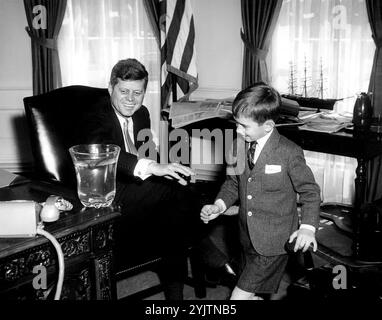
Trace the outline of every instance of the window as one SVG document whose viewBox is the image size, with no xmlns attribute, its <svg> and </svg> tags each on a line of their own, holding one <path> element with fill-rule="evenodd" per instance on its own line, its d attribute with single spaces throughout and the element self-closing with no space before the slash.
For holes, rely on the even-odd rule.
<svg viewBox="0 0 382 320">
<path fill-rule="evenodd" d="M 364 0 L 284 0 L 272 40 L 268 64 L 270 71 L 272 85 L 282 93 L 291 93 L 291 71 L 294 75 L 294 92 L 303 94 L 304 73 L 306 69 L 307 95 L 318 97 L 322 86 L 323 98 L 333 98 L 344 99 L 335 103 L 335 111 L 340 113 L 347 112 L 352 112 L 357 93 L 368 89 L 375 47 L 371 34 Z M 354 192 L 354 184 L 356 160 L 348 158 L 311 152 L 305 152 L 307 162 L 312 169 L 323 192 L 322 196 L 324 201 L 333 202 L 352 203 Z M 323 85 L 319 85 L 322 77 Z M 323 77 L 319 76 L 322 70 Z"/>
<path fill-rule="evenodd" d="M 149 73 L 149 81 L 144 103 L 150 110 L 153 131 L 158 137 L 159 129 L 160 95 L 160 55 L 159 48 L 141 0 L 67 0 L 67 7 L 59 38 L 59 52 L 63 86 L 80 84 L 98 87 L 107 87 L 109 80 L 111 69 L 118 60 L 128 58 L 136 58 L 145 65 Z"/>
</svg>

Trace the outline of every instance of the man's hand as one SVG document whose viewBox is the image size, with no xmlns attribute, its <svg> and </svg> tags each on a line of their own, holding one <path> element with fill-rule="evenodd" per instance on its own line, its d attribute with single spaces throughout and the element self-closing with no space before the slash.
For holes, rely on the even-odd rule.
<svg viewBox="0 0 382 320">
<path fill-rule="evenodd" d="M 312 230 L 301 228 L 300 229 L 296 231 L 291 235 L 289 239 L 289 243 L 293 242 L 294 239 L 297 238 L 296 241 L 294 248 L 294 252 L 295 252 L 300 249 L 303 248 L 302 252 L 306 252 L 311 244 L 313 244 L 313 251 L 315 252 L 317 249 L 317 243 L 315 238 L 315 234 Z"/>
<path fill-rule="evenodd" d="M 220 214 L 222 210 L 221 209 L 218 205 L 214 204 L 210 205 L 204 205 L 201 211 L 201 212 L 200 216 L 202 221 L 206 224 L 211 220 L 212 220 L 218 217 Z"/>
<path fill-rule="evenodd" d="M 187 181 L 182 177 L 189 177 L 196 174 L 191 170 L 191 169 L 187 167 L 177 163 L 163 164 L 161 164 L 154 162 L 149 165 L 147 169 L 149 175 L 150 174 L 157 176 L 164 176 L 165 178 L 172 179 L 176 179 L 182 185 L 187 185 Z"/>
</svg>

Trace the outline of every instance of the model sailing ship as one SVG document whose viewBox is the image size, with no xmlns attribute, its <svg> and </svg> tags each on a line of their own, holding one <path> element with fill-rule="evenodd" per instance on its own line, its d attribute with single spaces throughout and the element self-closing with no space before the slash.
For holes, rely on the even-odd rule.
<svg viewBox="0 0 382 320">
<path fill-rule="evenodd" d="M 324 86 L 323 75 L 322 58 L 321 61 L 320 66 L 319 93 L 319 97 L 308 97 L 307 90 L 307 84 L 308 80 L 307 76 L 306 57 L 304 63 L 304 71 L 303 84 L 302 86 L 303 90 L 303 94 L 296 94 L 295 73 L 293 68 L 293 64 L 291 62 L 290 77 L 290 81 L 289 85 L 290 93 L 288 94 L 281 94 L 284 98 L 296 101 L 300 107 L 318 109 L 318 110 L 323 109 L 333 110 L 334 105 L 336 101 L 343 100 L 341 99 L 323 99 Z"/>
</svg>

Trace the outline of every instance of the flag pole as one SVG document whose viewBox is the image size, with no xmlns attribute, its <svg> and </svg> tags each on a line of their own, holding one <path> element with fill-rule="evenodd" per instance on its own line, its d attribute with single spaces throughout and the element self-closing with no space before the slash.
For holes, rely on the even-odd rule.
<svg viewBox="0 0 382 320">
<path fill-rule="evenodd" d="M 171 72 L 171 77 L 172 93 L 172 101 L 175 102 L 177 101 L 177 88 L 176 75 L 172 73 Z"/>
</svg>

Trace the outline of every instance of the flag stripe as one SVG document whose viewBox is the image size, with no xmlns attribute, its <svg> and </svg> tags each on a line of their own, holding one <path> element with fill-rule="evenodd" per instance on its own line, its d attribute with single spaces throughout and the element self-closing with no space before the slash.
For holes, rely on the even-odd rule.
<svg viewBox="0 0 382 320">
<path fill-rule="evenodd" d="M 167 33 L 166 42 L 167 46 L 166 59 L 167 63 L 170 64 L 172 63 L 174 51 L 179 32 L 180 32 L 181 26 L 182 17 L 184 12 L 185 6 L 185 0 L 177 0 L 175 8 L 173 16 L 172 14 L 172 19 L 169 27 Z M 171 4 L 171 1 L 167 0 L 168 4 L 170 2 Z M 170 17 L 167 11 L 167 17 Z M 167 20 L 166 18 L 166 22 L 167 24 Z M 167 30 L 167 25 L 166 28 Z"/>
<path fill-rule="evenodd" d="M 175 44 L 173 58 L 171 62 L 171 65 L 175 68 L 179 69 L 183 71 L 187 71 L 187 68 L 183 70 L 182 70 L 180 66 L 181 64 L 182 56 L 186 53 L 185 50 L 186 49 L 187 41 L 190 31 L 190 21 L 192 16 L 190 14 L 190 9 L 189 11 L 187 7 L 181 19 L 181 23 L 180 28 Z"/>
<path fill-rule="evenodd" d="M 167 6 L 167 1 L 165 0 L 161 0 L 159 6 L 159 14 L 160 16 L 164 15 L 164 18 L 167 12 L 166 8 Z"/>
<path fill-rule="evenodd" d="M 187 72 L 190 65 L 191 60 L 194 55 L 194 42 L 195 38 L 194 21 L 193 17 L 191 17 L 191 19 L 188 37 L 186 43 L 186 45 L 183 52 L 184 52 L 182 58 L 180 65 L 180 70 L 186 71 Z"/>
<path fill-rule="evenodd" d="M 164 107 L 166 106 L 168 102 L 169 96 L 171 92 L 172 83 L 171 82 L 171 76 L 168 75 L 165 80 L 161 87 L 161 99 L 162 107 Z"/>
<path fill-rule="evenodd" d="M 160 3 L 161 66 L 161 95 L 162 107 L 167 108 L 172 90 L 174 90 L 173 85 L 174 80 L 179 90 L 179 98 L 184 99 L 188 99 L 190 93 L 196 89 L 198 85 L 194 45 L 195 39 L 195 29 L 190 0 L 161 0 Z M 181 91 L 184 93 L 181 98 Z"/>
<path fill-rule="evenodd" d="M 159 23 L 161 39 L 161 65 L 163 66 L 166 60 L 166 49 L 167 45 L 166 38 L 166 21 L 167 9 L 166 11 L 167 1 L 165 0 L 161 0 L 160 3 L 160 16 Z"/>
<path fill-rule="evenodd" d="M 186 93 L 187 92 L 189 88 L 189 84 L 187 80 L 183 78 L 179 77 L 177 79 L 177 83 L 183 92 L 184 93 Z"/>
</svg>

